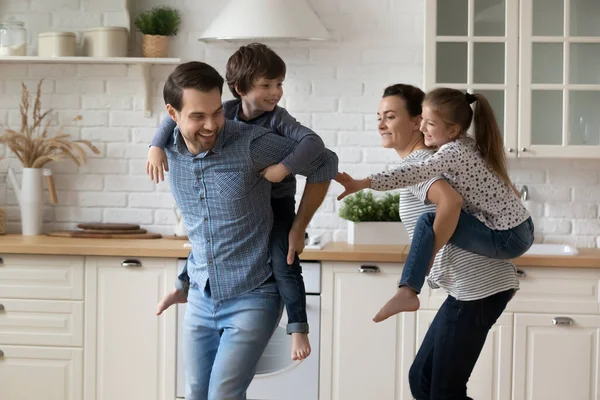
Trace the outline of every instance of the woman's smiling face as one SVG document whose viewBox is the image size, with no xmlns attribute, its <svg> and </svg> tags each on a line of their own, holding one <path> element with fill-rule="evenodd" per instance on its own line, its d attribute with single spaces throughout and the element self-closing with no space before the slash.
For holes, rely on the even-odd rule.
<svg viewBox="0 0 600 400">
<path fill-rule="evenodd" d="M 421 116 L 412 117 L 407 110 L 405 100 L 399 96 L 393 95 L 391 96 L 383 97 L 380 102 L 378 112 L 378 130 L 382 139 L 382 146 L 385 148 L 392 148 L 397 149 L 405 147 L 414 140 L 415 131 L 419 131 Z"/>
</svg>

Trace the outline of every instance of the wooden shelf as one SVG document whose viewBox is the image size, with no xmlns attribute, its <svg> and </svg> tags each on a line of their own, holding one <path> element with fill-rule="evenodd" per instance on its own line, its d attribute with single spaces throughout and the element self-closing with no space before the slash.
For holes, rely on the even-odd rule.
<svg viewBox="0 0 600 400">
<path fill-rule="evenodd" d="M 178 58 L 155 58 L 133 57 L 51 57 L 25 56 L 0 56 L 0 63 L 39 63 L 82 64 L 117 64 L 138 65 L 144 84 L 144 114 L 147 118 L 152 116 L 152 110 L 151 106 L 153 97 L 150 70 L 151 65 L 177 65 L 182 61 Z"/>
</svg>

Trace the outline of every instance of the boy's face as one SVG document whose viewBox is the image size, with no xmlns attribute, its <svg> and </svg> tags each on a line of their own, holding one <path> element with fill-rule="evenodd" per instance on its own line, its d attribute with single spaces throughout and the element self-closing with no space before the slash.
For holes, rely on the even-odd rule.
<svg viewBox="0 0 600 400">
<path fill-rule="evenodd" d="M 216 88 L 209 92 L 203 92 L 196 89 L 184 89 L 182 97 L 182 109 L 179 113 L 169 104 L 167 109 L 171 117 L 177 124 L 188 149 L 191 153 L 195 155 L 213 148 L 218 135 L 222 129 L 224 124 L 224 118 L 222 105 L 221 92 Z"/>
<path fill-rule="evenodd" d="M 246 100 L 251 104 L 255 111 L 262 111 L 267 112 L 272 111 L 281 99 L 283 92 L 283 86 L 284 77 L 269 79 L 261 77 L 254 80 L 253 84 L 249 91 L 240 97 Z"/>
</svg>

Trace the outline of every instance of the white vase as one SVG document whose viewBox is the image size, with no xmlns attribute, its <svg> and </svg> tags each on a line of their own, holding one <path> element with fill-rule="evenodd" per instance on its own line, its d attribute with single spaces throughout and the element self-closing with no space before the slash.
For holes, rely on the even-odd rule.
<svg viewBox="0 0 600 400">
<path fill-rule="evenodd" d="M 42 234 L 43 210 L 44 202 L 43 183 L 44 169 L 40 168 L 23 168 L 21 184 L 17 182 L 15 175 L 12 169 L 8 169 L 8 177 L 14 189 L 21 211 L 21 217 L 22 235 L 27 236 L 33 236 Z"/>
<path fill-rule="evenodd" d="M 397 245 L 410 244 L 409 236 L 402 222 L 360 222 L 356 223 L 348 220 L 347 227 L 347 243 L 355 245 Z"/>
</svg>

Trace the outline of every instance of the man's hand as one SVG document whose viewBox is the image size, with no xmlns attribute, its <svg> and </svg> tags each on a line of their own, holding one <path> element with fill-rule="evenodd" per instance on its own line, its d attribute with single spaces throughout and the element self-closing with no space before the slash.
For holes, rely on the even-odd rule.
<svg viewBox="0 0 600 400">
<path fill-rule="evenodd" d="M 348 174 L 344 172 L 340 173 L 337 173 L 334 179 L 344 187 L 345 191 L 337 197 L 338 201 L 351 194 L 359 191 L 365 189 L 370 188 L 371 180 L 367 178 L 362 180 L 357 180 L 353 178 Z"/>
<path fill-rule="evenodd" d="M 264 178 L 273 183 L 278 183 L 282 181 L 290 172 L 282 163 L 278 163 L 270 166 L 262 170 L 261 174 Z"/>
<path fill-rule="evenodd" d="M 289 248 L 287 258 L 287 264 L 292 265 L 294 261 L 296 253 L 299 255 L 302 253 L 305 245 L 305 230 L 293 226 L 289 233 Z"/>
<path fill-rule="evenodd" d="M 163 169 L 168 172 L 168 163 L 165 151 L 159 147 L 151 146 L 149 150 L 146 165 L 146 169 L 147 173 L 153 181 L 158 184 L 159 180 L 164 182 L 164 174 Z"/>
</svg>

